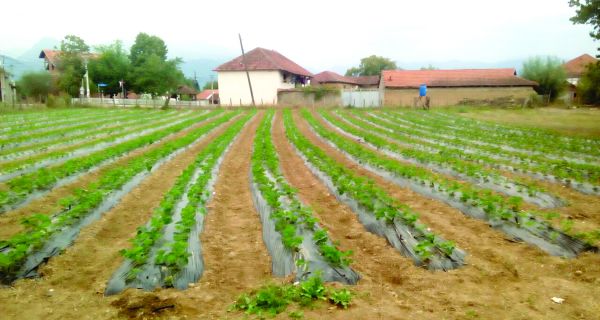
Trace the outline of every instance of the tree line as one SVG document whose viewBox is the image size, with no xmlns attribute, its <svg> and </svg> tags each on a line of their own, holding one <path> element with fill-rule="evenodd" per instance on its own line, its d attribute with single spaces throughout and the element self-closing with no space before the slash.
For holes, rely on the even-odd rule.
<svg viewBox="0 0 600 320">
<path fill-rule="evenodd" d="M 24 74 L 18 82 L 18 87 L 21 95 L 43 102 L 50 95 L 65 94 L 71 96 L 78 96 L 83 83 L 86 61 L 89 74 L 90 92 L 95 93 L 100 89 L 106 94 L 113 95 L 123 92 L 119 82 L 124 81 L 125 90 L 134 92 L 150 94 L 154 97 L 174 93 L 180 85 L 187 85 L 198 90 L 198 84 L 192 79 L 186 79 L 179 66 L 182 62 L 181 58 L 167 59 L 168 49 L 164 41 L 159 37 L 143 33 L 139 33 L 129 51 L 124 48 L 122 42 L 118 40 L 111 44 L 97 46 L 93 52 L 83 39 L 74 35 L 67 35 L 60 43 L 60 53 L 56 62 L 57 74 L 53 75 L 48 72 L 36 72 Z"/>
</svg>

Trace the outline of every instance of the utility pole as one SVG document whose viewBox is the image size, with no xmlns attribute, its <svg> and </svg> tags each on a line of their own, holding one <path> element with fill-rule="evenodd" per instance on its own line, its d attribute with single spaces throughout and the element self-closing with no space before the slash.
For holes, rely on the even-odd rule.
<svg viewBox="0 0 600 320">
<path fill-rule="evenodd" d="M 253 92 L 251 81 L 249 75 L 248 68 L 246 62 L 245 54 L 242 42 L 241 34 L 238 34 L 241 48 L 242 54 L 242 58 L 245 70 L 247 77 L 248 83 L 249 85 L 252 102 L 252 106 L 255 106 L 255 102 Z"/>
<path fill-rule="evenodd" d="M 213 105 L 214 103 L 214 82 L 213 77 L 215 76 L 211 75 L 209 77 L 211 84 L 211 100 L 210 104 Z"/>
<path fill-rule="evenodd" d="M 88 63 L 88 59 L 86 58 L 84 59 L 85 67 L 85 71 L 86 89 L 86 96 L 89 100 L 90 96 L 89 80 Z"/>
</svg>

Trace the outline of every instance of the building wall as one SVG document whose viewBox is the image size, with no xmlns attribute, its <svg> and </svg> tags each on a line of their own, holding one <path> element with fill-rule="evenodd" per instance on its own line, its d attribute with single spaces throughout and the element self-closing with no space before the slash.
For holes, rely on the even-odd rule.
<svg viewBox="0 0 600 320">
<path fill-rule="evenodd" d="M 427 94 L 431 99 L 431 107 L 449 106 L 463 104 L 493 104 L 501 102 L 515 102 L 512 104 L 520 104 L 532 94 L 536 94 L 532 87 L 463 87 L 459 88 L 427 88 Z M 384 106 L 413 106 L 415 97 L 419 97 L 419 89 L 401 89 L 385 88 L 384 93 Z"/>
<path fill-rule="evenodd" d="M 245 71 L 220 71 L 218 74 L 218 86 L 221 105 L 229 106 L 230 105 L 251 105 L 252 101 L 247 79 Z M 270 105 L 277 104 L 277 89 L 290 89 L 296 86 L 291 83 L 283 81 L 283 74 L 279 71 L 250 71 L 249 73 L 252 85 L 254 97 L 256 105 Z"/>
<path fill-rule="evenodd" d="M 342 101 L 340 93 L 328 93 L 326 94 L 318 100 L 315 100 L 315 96 L 312 92 L 308 94 L 301 90 L 297 89 L 292 91 L 282 91 L 278 93 L 278 105 L 285 107 L 329 107 L 342 106 Z"/>
</svg>

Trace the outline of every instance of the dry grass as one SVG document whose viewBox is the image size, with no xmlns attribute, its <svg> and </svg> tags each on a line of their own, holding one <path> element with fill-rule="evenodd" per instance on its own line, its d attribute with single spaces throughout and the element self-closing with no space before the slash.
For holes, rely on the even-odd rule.
<svg viewBox="0 0 600 320">
<path fill-rule="evenodd" d="M 596 108 L 579 108 L 575 109 L 553 108 L 523 109 L 477 109 L 459 108 L 451 111 L 470 118 L 494 122 L 522 127 L 541 128 L 567 135 L 587 137 L 600 137 L 600 109 Z"/>
</svg>

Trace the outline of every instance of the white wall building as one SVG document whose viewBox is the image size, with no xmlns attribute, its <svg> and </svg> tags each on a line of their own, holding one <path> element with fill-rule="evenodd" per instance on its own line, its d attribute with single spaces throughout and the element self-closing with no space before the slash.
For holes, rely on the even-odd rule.
<svg viewBox="0 0 600 320">
<path fill-rule="evenodd" d="M 245 60 L 251 81 L 255 104 L 258 105 L 272 105 L 277 104 L 277 93 L 279 89 L 289 89 L 308 84 L 309 80 L 313 75 L 305 69 L 274 50 L 269 50 L 261 48 L 257 48 L 246 53 Z M 252 105 L 252 100 L 244 65 L 243 57 L 240 56 L 216 68 L 220 100 L 221 105 L 233 106 L 242 105 Z"/>
</svg>

